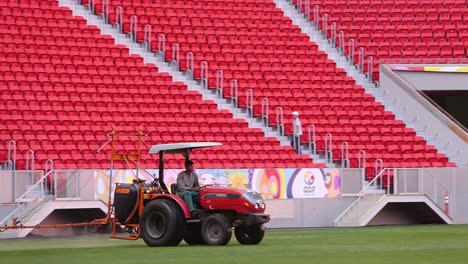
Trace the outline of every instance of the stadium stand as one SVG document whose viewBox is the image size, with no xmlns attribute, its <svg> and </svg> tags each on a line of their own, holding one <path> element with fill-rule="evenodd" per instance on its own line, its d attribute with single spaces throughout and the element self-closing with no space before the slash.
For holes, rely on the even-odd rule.
<svg viewBox="0 0 468 264">
<path fill-rule="evenodd" d="M 466 58 L 468 54 L 466 47 L 468 47 L 468 6 L 466 0 L 444 1 L 421 0 L 423 1 L 407 0 L 379 1 L 343 0 L 330 1 L 318 0 L 309 0 L 311 13 L 317 6 L 319 15 L 318 25 L 322 30 L 324 25 L 324 16 L 326 14 L 327 36 L 331 37 L 332 26 L 335 22 L 337 32 L 343 31 L 344 35 L 345 50 L 349 56 L 350 50 L 348 44 L 353 38 L 356 55 L 362 47 L 366 58 L 364 62 L 364 71 L 368 72 L 368 63 L 369 57 L 380 59 L 386 59 L 417 58 L 426 60 L 432 58 Z M 376 59 L 372 71 L 373 80 L 378 80 L 379 72 L 379 63 Z M 302 4 L 302 9 L 306 10 L 306 1 L 295 0 L 295 4 Z M 354 62 L 358 63 L 357 55 Z M 314 14 L 309 17 L 314 20 Z"/>
<path fill-rule="evenodd" d="M 8 1 L 1 4 L 2 15 L 0 29 L 3 35 L 1 53 L 2 120 L 5 129 L 1 140 L 16 139 L 19 149 L 35 149 L 39 165 L 49 158 L 56 160 L 57 167 L 72 168 L 85 163 L 90 167 L 105 167 L 108 163 L 104 155 L 92 153 L 112 125 L 130 130 L 141 124 L 150 132 L 152 143 L 172 141 L 205 140 L 220 141 L 227 145 L 225 149 L 200 155 L 198 161 L 204 167 L 316 167 L 306 155 L 297 156 L 290 147 L 280 147 L 278 141 L 264 137 L 260 130 L 247 128 L 247 123 L 233 119 L 230 113 L 217 110 L 214 102 L 204 102 L 199 94 L 188 91 L 183 84 L 172 82 L 171 76 L 157 72 L 155 65 L 143 65 L 141 57 L 128 55 L 127 47 L 115 45 L 112 38 L 100 34 L 97 28 L 87 25 L 84 19 L 72 16 L 70 10 L 58 6 L 56 1 Z M 381 158 L 388 167 L 411 167 L 454 166 L 446 157 L 398 120 L 342 70 L 322 52 L 270 1 L 163 1 L 159 2 L 114 0 L 108 8 L 110 23 L 117 23 L 116 6 L 123 7 L 123 32 L 130 32 L 130 16 L 138 15 L 138 41 L 143 41 L 143 26 L 150 23 L 153 28 L 153 50 L 158 52 L 157 37 L 164 33 L 167 39 L 166 60 L 171 60 L 172 44 L 179 43 L 181 53 L 181 70 L 187 69 L 185 54 L 191 50 L 195 58 L 195 78 L 200 79 L 200 63 L 207 60 L 209 67 L 209 87 L 214 88 L 216 72 L 222 68 L 226 88 L 233 77 L 239 81 L 240 106 L 245 106 L 244 97 L 248 88 L 254 89 L 255 99 L 254 114 L 259 117 L 261 100 L 267 96 L 271 113 L 281 106 L 286 114 L 286 133 L 291 135 L 290 114 L 293 110 L 300 111 L 304 128 L 314 125 L 317 131 L 318 150 L 323 152 L 325 135 L 330 132 L 333 136 L 334 160 L 340 160 L 339 146 L 345 141 L 349 144 L 351 166 L 356 167 L 359 149 L 367 152 L 369 171 L 372 175 L 374 160 Z M 103 13 L 101 1 L 94 1 L 96 13 Z M 275 125 L 275 115 L 271 114 L 268 125 Z M 147 157 L 143 161 L 149 166 L 154 162 Z M 224 96 L 230 97 L 229 89 L 224 89 Z M 307 144 L 307 132 L 301 140 Z M 18 158 L 24 161 L 25 155 L 20 153 Z M 169 165 L 182 166 L 174 161 Z M 115 120 L 122 117 L 130 120 Z"/>
<path fill-rule="evenodd" d="M 236 78 L 239 83 L 239 99 L 245 96 L 248 89 L 253 89 L 255 97 L 254 115 L 261 116 L 261 101 L 266 97 L 270 100 L 270 112 L 269 125 L 276 125 L 275 112 L 278 106 L 283 108 L 289 121 L 293 110 L 300 111 L 304 128 L 312 124 L 316 127 L 318 139 L 318 150 L 323 152 L 326 133 L 332 133 L 333 139 L 334 159 L 340 160 L 339 148 L 342 142 L 349 142 L 351 165 L 356 167 L 359 149 L 366 150 L 370 165 L 378 158 L 385 160 L 385 165 L 391 167 L 411 167 L 454 166 L 445 155 L 439 153 L 412 129 L 408 128 L 390 112 L 368 94 L 340 69 L 312 42 L 270 1 L 160 1 L 156 3 L 144 0 L 138 1 L 114 0 L 108 7 L 104 7 L 100 1 L 95 2 L 95 12 L 102 15 L 105 9 L 109 11 L 109 23 L 118 24 L 119 14 L 117 10 L 122 9 L 122 28 L 125 33 L 131 33 L 131 16 L 137 16 L 137 40 L 143 42 L 144 28 L 148 23 L 153 27 L 152 50 L 158 51 L 158 35 L 165 34 L 167 41 L 165 53 L 167 62 L 172 59 L 172 48 L 175 43 L 179 44 L 181 69 L 187 69 L 185 64 L 187 52 L 193 52 L 195 61 L 195 79 L 201 79 L 199 66 L 205 60 L 209 64 L 209 87 L 215 89 L 217 71 L 222 69 L 224 74 L 224 87 L 228 87 L 230 79 Z M 286 134 L 292 134 L 292 128 L 286 121 Z M 224 89 L 224 96 L 231 97 L 229 89 Z M 301 140 L 307 144 L 307 132 Z"/>
<path fill-rule="evenodd" d="M 220 141 L 226 146 L 208 151 L 200 151 L 195 160 L 198 167 L 215 168 L 276 167 L 320 167 L 324 164 L 314 164 L 307 155 L 297 155 L 291 147 L 282 147 L 275 138 L 266 138 L 261 130 L 249 128 L 243 120 L 233 119 L 231 113 L 220 109 L 211 101 L 203 101 L 200 94 L 188 90 L 184 84 L 173 82 L 171 76 L 159 72 L 155 65 L 144 65 L 141 57 L 130 54 L 126 46 L 116 45 L 110 36 L 102 35 L 97 27 L 87 26 L 84 18 L 72 16 L 71 10 L 58 6 L 58 1 L 2 1 L 0 24 L 0 93 L 2 99 L 0 105 L 1 139 L 3 143 L 14 138 L 18 149 L 18 167 L 23 168 L 27 149 L 34 149 L 36 159 L 36 169 L 43 167 L 47 159 L 55 160 L 55 169 L 72 168 L 107 168 L 109 164 L 107 152 L 97 153 L 93 152 L 108 139 L 105 134 L 114 126 L 120 131 L 132 131 L 142 127 L 150 134 L 145 143 L 152 144 L 167 142 L 200 141 Z M 143 156 L 143 167 L 154 167 L 155 161 L 148 156 Z M 169 159 L 168 168 L 182 168 L 181 160 Z M 133 144 L 126 138 L 122 143 L 124 147 Z"/>
</svg>

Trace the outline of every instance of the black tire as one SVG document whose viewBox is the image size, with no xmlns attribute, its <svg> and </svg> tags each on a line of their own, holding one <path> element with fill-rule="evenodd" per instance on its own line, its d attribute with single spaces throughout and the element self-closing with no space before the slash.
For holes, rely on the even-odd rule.
<svg viewBox="0 0 468 264">
<path fill-rule="evenodd" d="M 177 246 L 183 238 L 185 225 L 185 220 L 181 211 L 177 204 L 168 200 L 158 199 L 160 200 L 154 200 L 146 205 L 143 211 L 140 223 L 141 233 L 142 238 L 148 246 Z"/>
<path fill-rule="evenodd" d="M 184 234 L 184 241 L 189 245 L 199 245 L 204 244 L 204 241 L 201 232 L 201 225 L 199 224 L 188 224 L 190 225 L 186 225 L 186 228 Z"/>
<path fill-rule="evenodd" d="M 203 221 L 202 226 L 202 235 L 204 242 L 208 245 L 226 245 L 230 240 L 232 236 L 232 226 L 230 222 L 224 215 L 220 214 L 214 214 L 209 216 Z"/>
<path fill-rule="evenodd" d="M 265 229 L 262 224 L 252 225 L 251 226 L 243 225 L 237 226 L 234 231 L 236 239 L 237 239 L 240 244 L 249 245 L 259 244 L 262 240 L 264 236 L 265 230 Z"/>
</svg>

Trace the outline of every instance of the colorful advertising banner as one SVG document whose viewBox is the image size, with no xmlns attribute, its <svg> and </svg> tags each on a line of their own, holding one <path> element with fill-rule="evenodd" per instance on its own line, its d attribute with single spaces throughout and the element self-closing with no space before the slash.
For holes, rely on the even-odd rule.
<svg viewBox="0 0 468 264">
<path fill-rule="evenodd" d="M 199 178 L 200 185 L 214 185 L 229 186 L 244 189 L 249 189 L 261 193 L 265 199 L 319 198 L 335 198 L 340 197 L 340 177 L 338 169 L 330 168 L 323 169 L 315 168 L 305 168 L 303 169 L 203 169 L 195 170 Z M 152 182 L 153 176 L 158 177 L 158 170 L 147 170 L 143 173 L 138 173 L 134 170 L 113 170 L 113 189 L 115 186 L 115 182 L 126 183 L 131 183 L 133 179 L 137 178 L 144 179 L 148 182 Z M 96 183 L 95 194 L 95 198 L 106 201 L 108 196 L 109 182 L 109 177 L 110 171 L 94 171 Z M 176 183 L 177 176 L 181 169 L 169 169 L 165 171 L 164 180 L 168 188 L 172 183 Z"/>
<path fill-rule="evenodd" d="M 404 71 L 425 72 L 444 72 L 463 73 L 468 73 L 468 67 L 464 66 L 413 66 L 391 66 L 391 69 L 395 71 Z"/>
</svg>

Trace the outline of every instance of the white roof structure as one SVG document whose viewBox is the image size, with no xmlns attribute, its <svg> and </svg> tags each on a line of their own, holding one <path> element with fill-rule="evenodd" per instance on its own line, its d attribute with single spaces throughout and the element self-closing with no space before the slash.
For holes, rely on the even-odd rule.
<svg viewBox="0 0 468 264">
<path fill-rule="evenodd" d="M 161 152 L 161 151 L 165 153 L 178 153 L 185 154 L 187 150 L 190 150 L 200 148 L 219 146 L 223 145 L 222 144 L 218 142 L 188 142 L 184 143 L 180 143 L 164 144 L 154 145 L 150 148 L 149 153 L 150 154 L 156 154 Z"/>
</svg>

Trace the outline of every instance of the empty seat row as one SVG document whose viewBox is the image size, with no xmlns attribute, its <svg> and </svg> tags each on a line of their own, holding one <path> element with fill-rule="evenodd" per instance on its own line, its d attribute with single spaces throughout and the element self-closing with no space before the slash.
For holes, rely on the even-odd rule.
<svg viewBox="0 0 468 264">
<path fill-rule="evenodd" d="M 128 48 L 116 45 L 112 39 L 101 35 L 95 27 L 87 26 L 83 19 L 71 17 L 71 10 L 64 11 L 56 5 L 49 6 L 44 13 L 53 14 L 61 12 L 54 23 L 38 12 L 18 11 L 15 4 L 4 5 L 11 11 L 1 21 L 4 37 L 0 42 L 1 59 L 0 64 L 0 91 L 2 98 L 0 105 L 1 143 L 13 139 L 17 141 L 19 150 L 18 164 L 25 160 L 24 151 L 29 148 L 37 151 L 39 164 L 44 164 L 46 159 L 55 159 L 55 168 L 108 168 L 108 151 L 97 153 L 93 152 L 107 140 L 107 134 L 112 127 L 128 132 L 143 127 L 149 133 L 145 142 L 150 144 L 186 141 L 221 141 L 225 150 L 236 150 L 232 154 L 207 156 L 203 166 L 224 167 L 240 167 L 257 165 L 261 161 L 269 166 L 273 166 L 269 151 L 286 154 L 284 166 L 315 166 L 311 158 L 296 155 L 290 146 L 281 146 L 277 140 L 264 137 L 263 132 L 248 127 L 247 123 L 233 118 L 231 113 L 219 110 L 213 101 L 203 101 L 200 94 L 188 90 L 184 84 L 172 81 L 171 76 L 159 72 L 153 64 L 143 65 L 142 57 L 129 55 Z M 20 26 L 29 22 L 33 25 L 39 25 L 40 31 L 33 26 L 28 34 L 17 34 L 15 30 L 25 30 Z M 155 161 L 145 154 L 143 161 L 144 167 L 155 167 Z M 122 150 L 128 149 L 132 143 L 124 140 Z M 259 157 L 269 158 L 263 162 Z M 97 40 L 89 42 L 84 39 Z M 87 47 L 83 43 L 92 44 Z"/>
<path fill-rule="evenodd" d="M 368 2 L 355 1 L 351 3 L 340 1 L 329 1 L 318 0 L 309 3 L 311 8 L 317 6 L 320 11 L 320 20 L 318 24 L 321 29 L 327 23 L 330 30 L 332 23 L 336 25 L 336 30 L 343 33 L 346 44 L 352 39 L 356 43 L 354 52 L 357 54 L 362 47 L 366 56 L 380 59 L 401 57 L 416 58 L 466 58 L 467 54 L 466 45 L 468 37 L 463 35 L 467 30 L 465 25 L 468 21 L 468 7 L 465 2 L 420 1 L 411 3 L 403 2 L 399 4 L 392 3 Z M 374 63 L 376 67 L 365 70 L 372 72 L 374 80 L 378 80 L 378 63 Z M 391 48 L 382 44 L 378 44 L 368 47 L 369 42 L 381 43 L 391 41 Z M 448 42 L 448 45 L 439 45 L 439 50 L 433 42 Z M 326 23 L 322 20 L 324 13 L 328 15 Z M 296 2 L 296 4 L 302 4 L 304 9 L 305 2 Z M 328 29 L 327 37 L 332 33 Z M 452 42 L 459 42 L 453 46 Z M 400 49 L 393 48 L 400 47 Z"/>
</svg>

